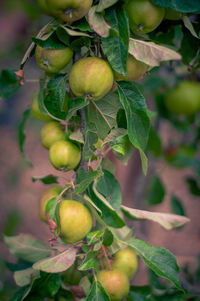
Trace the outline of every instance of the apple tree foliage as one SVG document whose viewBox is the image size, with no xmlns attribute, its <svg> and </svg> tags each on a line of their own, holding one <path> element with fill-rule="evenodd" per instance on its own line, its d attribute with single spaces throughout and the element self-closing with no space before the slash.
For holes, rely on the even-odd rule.
<svg viewBox="0 0 200 301">
<path fill-rule="evenodd" d="M 0 77 L 0 96 L 4 99 L 10 98 L 27 81 L 23 74 L 23 69 L 29 58 L 34 55 L 36 45 L 50 49 L 62 49 L 70 46 L 74 52 L 74 60 L 89 56 L 100 57 L 107 60 L 114 71 L 126 77 L 126 61 L 129 54 L 148 65 L 150 74 L 141 83 L 122 81 L 115 82 L 113 89 L 101 99 L 96 101 L 75 97 L 70 93 L 67 110 L 63 110 L 66 88 L 69 93 L 68 74 L 71 66 L 52 76 L 42 73 L 39 79 L 39 106 L 42 112 L 49 115 L 66 126 L 66 138 L 81 145 L 82 158 L 80 164 L 74 173 L 73 182 L 66 183 L 62 193 L 72 192 L 74 199 L 82 201 L 91 211 L 95 220 L 95 226 L 85 239 L 78 244 L 64 244 L 58 239 L 49 246 L 35 238 L 23 234 L 13 237 L 5 237 L 5 242 L 11 253 L 17 257 L 20 262 L 26 262 L 25 268 L 18 263 L 13 269 L 15 282 L 20 288 L 11 301 L 29 300 L 29 296 L 36 300 L 59 300 L 60 296 L 67 300 L 74 300 L 74 296 L 86 301 L 100 300 L 109 301 L 109 297 L 95 276 L 100 267 L 99 256 L 106 251 L 111 256 L 122 247 L 128 247 L 136 253 L 150 269 L 150 285 L 143 287 L 132 286 L 126 300 L 189 300 L 191 295 L 181 283 L 179 276 L 179 268 L 173 254 L 165 248 L 151 245 L 139 238 L 126 224 L 126 219 L 155 221 L 167 230 L 182 226 L 189 221 L 180 200 L 175 195 L 170 196 L 173 215 L 130 208 L 123 205 L 120 185 L 114 174 L 114 167 L 106 155 L 111 150 L 126 166 L 134 150 L 139 150 L 142 171 L 146 175 L 148 171 L 148 161 L 150 157 L 165 158 L 169 164 L 179 168 L 190 167 L 194 170 L 194 176 L 186 179 L 188 187 L 193 195 L 199 196 L 200 161 L 197 157 L 197 146 L 200 136 L 200 126 L 197 115 L 185 118 L 179 118 L 168 111 L 164 102 L 166 91 L 176 85 L 178 69 L 184 69 L 187 77 L 197 77 L 196 72 L 200 66 L 200 55 L 199 42 L 200 34 L 199 17 L 200 1 L 179 0 L 173 1 L 151 0 L 155 5 L 183 13 L 183 19 L 176 21 L 164 20 L 158 28 L 148 34 L 140 35 L 132 33 L 129 29 L 128 19 L 123 5 L 125 1 L 115 0 L 96 0 L 86 16 L 70 25 L 59 20 L 50 18 L 48 24 L 33 38 L 30 46 L 22 59 L 19 70 L 7 69 L 2 71 Z M 160 119 L 168 120 L 177 131 L 183 136 L 192 131 L 192 137 L 186 145 L 175 145 L 164 151 L 158 132 L 157 124 Z M 163 201 L 165 194 L 165 187 L 157 174 L 153 174 L 148 184 L 146 198 L 148 205 L 156 205 Z M 53 198 L 46 204 L 46 210 L 55 226 L 54 238 L 59 235 L 59 218 L 57 214 L 58 198 Z M 26 127 L 31 110 L 26 109 L 19 127 L 19 145 L 22 155 L 28 160 L 25 153 Z M 65 285 L 61 274 L 73 266 L 82 275 L 78 285 Z M 44 177 L 33 177 L 32 182 L 40 181 L 47 185 L 58 183 L 59 177 L 51 174 Z M 144 97 L 152 95 L 155 99 L 155 110 L 150 110 Z M 169 81 L 158 71 L 162 68 L 168 72 Z M 167 279 L 166 285 L 161 282 L 160 277 Z M 101 143 L 100 147 L 95 147 L 100 139 Z M 43 38 L 47 26 L 48 34 Z"/>
</svg>

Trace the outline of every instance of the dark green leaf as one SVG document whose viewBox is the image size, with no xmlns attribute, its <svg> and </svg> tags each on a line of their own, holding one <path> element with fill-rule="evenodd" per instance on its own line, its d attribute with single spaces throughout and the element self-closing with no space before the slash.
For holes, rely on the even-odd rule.
<svg viewBox="0 0 200 301">
<path fill-rule="evenodd" d="M 98 282 L 94 281 L 92 285 L 91 290 L 87 298 L 86 297 L 86 301 L 110 301 L 110 298 L 109 298 L 101 284 Z"/>
<path fill-rule="evenodd" d="M 106 229 L 104 233 L 103 240 L 103 245 L 108 246 L 110 246 L 113 242 L 113 238 L 114 240 L 113 235 L 110 230 Z"/>
<path fill-rule="evenodd" d="M 129 296 L 131 301 L 144 301 L 148 300 L 149 301 L 153 301 L 152 293 L 151 288 L 150 286 L 132 286 L 130 289 L 129 293 L 128 297 Z"/>
<path fill-rule="evenodd" d="M 115 139 L 111 144 L 113 151 L 114 149 L 115 155 L 124 165 L 127 165 L 129 160 L 131 157 L 133 153 L 134 149 L 134 147 L 130 141 L 128 135 L 123 135 L 125 136 L 120 136 Z"/>
<path fill-rule="evenodd" d="M 89 245 L 93 244 L 99 241 L 100 239 L 104 234 L 104 232 L 100 231 L 96 231 L 88 233 L 87 237 L 86 237 L 88 242 L 88 246 Z"/>
<path fill-rule="evenodd" d="M 73 41 L 72 41 L 70 45 L 71 47 L 74 51 L 78 51 L 83 47 L 85 47 L 83 46 L 87 47 L 89 50 L 91 42 L 89 38 L 87 37 L 81 37 L 77 39 L 76 39 Z"/>
<path fill-rule="evenodd" d="M 181 199 L 179 199 L 175 196 L 172 195 L 171 198 L 170 203 L 171 209 L 173 213 L 179 215 L 184 216 L 186 215 L 185 212 L 184 208 L 180 200 Z"/>
<path fill-rule="evenodd" d="M 50 79 L 47 85 L 47 89 L 45 92 L 46 96 L 44 98 L 44 103 L 46 108 L 49 113 L 57 118 L 65 120 L 67 115 L 63 108 L 65 107 L 66 95 L 66 85 L 67 75 L 63 75 L 59 74 L 54 77 Z"/>
<path fill-rule="evenodd" d="M 150 127 L 150 121 L 147 113 L 147 109 L 144 97 L 143 96 L 138 89 L 133 83 L 123 81 L 118 83 L 118 91 L 120 99 L 125 111 L 128 127 L 128 132 L 129 138 L 131 142 L 135 147 L 139 149 L 141 157 L 143 167 L 143 171 L 146 175 L 147 169 L 147 159 L 144 153 L 148 140 Z"/>
<path fill-rule="evenodd" d="M 109 62 L 111 65 L 113 70 L 125 76 L 126 76 L 127 73 L 126 68 L 126 64 L 128 55 L 129 37 L 129 31 L 128 20 L 125 11 L 121 5 L 118 5 L 115 9 L 111 8 L 106 11 L 106 15 L 105 18 L 111 27 L 112 28 L 116 30 L 118 34 L 111 34 L 106 38 L 102 38 L 102 45 Z"/>
<path fill-rule="evenodd" d="M 88 105 L 89 102 L 87 101 L 83 98 L 69 98 L 68 103 L 68 112 L 66 118 L 66 120 L 72 119 L 71 118 L 77 111 L 78 110 L 82 109 L 83 108 Z"/>
<path fill-rule="evenodd" d="M 168 250 L 164 248 L 151 245 L 148 244 L 142 240 L 136 239 L 131 239 L 128 244 L 130 248 L 137 252 L 137 253 L 149 267 L 151 269 L 158 275 L 171 281 L 179 290 L 183 290 L 181 286 L 179 278 L 178 279 L 179 268 L 177 264 L 176 259 L 173 254 L 168 251 Z"/>
<path fill-rule="evenodd" d="M 17 77 L 14 70 L 12 69 L 3 69 L 0 76 L 0 98 L 7 99 L 13 95 L 20 87 L 21 85 L 17 78 Z"/>
<path fill-rule="evenodd" d="M 10 301 L 23 301 L 28 295 L 31 289 L 31 287 L 29 286 L 25 286 L 23 287 L 18 290 Z"/>
<path fill-rule="evenodd" d="M 103 195 L 109 203 L 110 203 L 114 210 L 119 210 L 122 202 L 122 197 L 120 185 L 119 183 L 113 174 L 108 171 L 104 169 L 103 171 L 104 175 L 97 181 L 96 187 L 99 193 Z"/>
<path fill-rule="evenodd" d="M 91 169 L 87 172 L 86 173 L 82 167 L 76 174 L 76 186 L 74 192 L 75 193 L 81 193 L 85 191 L 88 187 L 96 178 L 100 177 L 101 173 L 101 172 L 97 170 L 95 171 Z"/>
<path fill-rule="evenodd" d="M 149 138 L 147 146 L 147 151 L 148 151 L 152 152 L 155 157 L 159 157 L 162 153 L 162 144 L 159 136 L 157 132 L 158 131 L 155 131 L 151 126 L 149 134 Z"/>
<path fill-rule="evenodd" d="M 45 184 L 56 184 L 58 183 L 57 178 L 58 180 L 58 177 L 50 174 L 51 175 L 48 175 L 44 177 L 38 177 L 40 176 L 36 177 L 32 177 L 32 182 L 35 182 L 39 180 L 40 181 Z"/>
<path fill-rule="evenodd" d="M 199 0 L 191 0 L 193 1 L 187 0 L 167 0 L 169 1 L 163 0 L 151 0 L 152 3 L 158 6 L 164 7 L 167 8 L 184 13 L 192 13 L 199 12 L 200 10 L 200 4 Z"/>
<path fill-rule="evenodd" d="M 88 160 L 93 154 L 93 153 L 95 150 L 94 144 L 96 143 L 98 139 L 96 127 L 94 123 L 87 123 L 86 127 L 85 128 L 85 143 L 83 149 L 82 156 L 84 160 Z"/>
<path fill-rule="evenodd" d="M 96 195 L 93 190 L 91 184 L 88 190 L 89 194 L 89 196 L 94 204 L 101 210 L 102 214 L 100 216 L 107 225 L 114 228 L 120 228 L 124 226 L 125 224 L 123 220 L 121 218 L 116 212 L 105 205 Z M 98 212 L 97 212 L 98 214 L 100 213 Z"/>
<path fill-rule="evenodd" d="M 28 119 L 30 116 L 30 111 L 32 110 L 28 109 L 23 113 L 23 117 L 18 127 L 18 140 L 19 146 L 21 153 L 25 154 L 24 153 L 24 145 L 26 137 L 26 126 Z"/>
<path fill-rule="evenodd" d="M 189 177 L 186 179 L 186 181 L 189 187 L 189 189 L 191 193 L 192 194 L 196 196 L 200 196 L 200 186 L 198 184 L 197 180 L 195 178 Z"/>
<path fill-rule="evenodd" d="M 62 49 L 66 48 L 66 43 L 61 42 L 60 38 L 59 40 L 55 32 L 51 33 L 46 39 L 34 38 L 32 38 L 33 42 L 34 42 L 38 45 L 43 48 L 54 49 Z M 66 40 L 67 44 L 68 47 L 69 45 L 69 41 Z"/>
<path fill-rule="evenodd" d="M 32 285 L 31 293 L 35 293 L 43 297 L 50 297 L 48 298 L 55 296 L 58 291 L 59 290 L 61 285 L 60 278 L 59 274 L 52 274 L 41 272 L 41 277 L 37 279 L 35 279 Z"/>
<path fill-rule="evenodd" d="M 154 205 L 162 203 L 163 200 L 165 195 L 165 189 L 160 179 L 157 175 L 153 175 L 155 176 L 152 176 L 148 184 L 147 191 L 147 201 L 148 205 Z"/>
<path fill-rule="evenodd" d="M 97 256 L 99 252 L 97 251 L 91 251 L 87 253 L 83 261 L 79 267 L 77 268 L 81 271 L 86 271 L 90 269 L 94 269 L 97 270 L 99 269 L 99 265 L 98 258 Z"/>
</svg>

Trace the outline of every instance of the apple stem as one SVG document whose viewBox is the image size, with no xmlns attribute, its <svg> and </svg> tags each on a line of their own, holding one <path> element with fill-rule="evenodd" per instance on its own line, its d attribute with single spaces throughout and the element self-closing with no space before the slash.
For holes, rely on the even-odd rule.
<svg viewBox="0 0 200 301">
<path fill-rule="evenodd" d="M 102 251 L 106 261 L 106 264 L 109 270 L 112 270 L 111 264 L 107 254 L 105 246 L 102 246 Z"/>
</svg>

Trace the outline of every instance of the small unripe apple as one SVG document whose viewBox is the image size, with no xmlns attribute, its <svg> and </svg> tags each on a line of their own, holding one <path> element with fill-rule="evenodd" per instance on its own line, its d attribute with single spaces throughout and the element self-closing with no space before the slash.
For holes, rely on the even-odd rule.
<svg viewBox="0 0 200 301">
<path fill-rule="evenodd" d="M 97 279 L 101 284 L 110 298 L 111 301 L 118 301 L 122 300 L 122 298 L 128 295 L 129 289 L 130 288 L 129 284 L 129 280 L 126 274 L 120 271 L 120 270 L 115 269 L 113 270 L 103 270 L 97 273 Z"/>
<path fill-rule="evenodd" d="M 63 200 L 61 204 L 59 209 L 60 221 L 60 236 L 62 240 L 66 243 L 74 243 L 83 239 L 90 231 L 92 227 L 92 222 L 93 222 L 91 213 L 90 212 L 86 206 L 79 202 L 74 200 Z"/>
<path fill-rule="evenodd" d="M 183 14 L 180 12 L 175 11 L 170 9 L 166 9 L 165 17 L 163 18 L 170 20 L 179 20 L 183 18 Z"/>
<path fill-rule="evenodd" d="M 69 141 L 68 141 L 61 140 L 56 142 L 50 147 L 49 154 L 49 158 L 52 165 L 57 169 L 61 171 L 66 172 L 75 168 L 76 168 L 80 161 L 81 157 L 81 152 L 79 148 L 73 143 Z"/>
<path fill-rule="evenodd" d="M 149 33 L 159 26 L 163 19 L 165 14 L 165 9 L 161 7 L 155 5 L 149 0 L 128 0 L 125 4 L 125 9 L 128 17 L 130 28 L 133 32 L 141 34 Z"/>
<path fill-rule="evenodd" d="M 60 186 L 51 186 L 51 187 L 46 190 L 45 190 L 40 199 L 39 212 L 40 218 L 45 222 L 47 222 L 46 214 L 45 209 L 46 205 L 48 201 L 49 200 L 53 198 L 58 196 L 61 192 L 62 191 L 62 187 Z"/>
<path fill-rule="evenodd" d="M 70 87 L 74 95 L 78 97 L 87 97 L 88 99 L 95 100 L 99 99 L 106 95 L 111 89 L 113 84 L 113 73 L 111 68 L 109 64 L 104 60 L 100 58 L 94 57 L 86 57 L 88 58 L 83 58 L 76 62 L 72 67 L 69 74 L 69 81 Z"/>
<path fill-rule="evenodd" d="M 67 47 L 63 49 L 55 49 L 43 48 L 38 45 L 36 47 L 35 53 L 36 61 L 40 69 L 41 69 L 48 73 L 57 73 L 61 70 L 71 61 L 73 54 L 73 52 L 71 48 Z"/>
<path fill-rule="evenodd" d="M 120 80 L 131 81 L 135 81 L 141 79 L 141 78 L 145 73 L 148 69 L 150 67 L 146 64 L 140 61 L 139 61 L 133 56 L 129 54 L 128 56 L 127 63 L 127 76 L 124 76 L 116 72 L 114 72 L 115 79 L 118 81 Z"/>
<path fill-rule="evenodd" d="M 60 1 L 54 0 L 46 0 L 47 5 L 52 15 L 62 20 L 71 24 L 71 23 L 80 19 L 86 15 L 92 5 L 93 0 L 58 0 Z"/>
<path fill-rule="evenodd" d="M 48 149 L 56 142 L 65 139 L 65 134 L 63 130 L 61 128 L 60 123 L 55 121 L 51 121 L 44 125 L 41 131 L 40 136 L 41 142 L 44 147 Z"/>
<path fill-rule="evenodd" d="M 48 115 L 44 114 L 39 108 L 38 99 L 38 94 L 35 94 L 33 97 L 32 104 L 31 113 L 33 117 L 41 121 L 43 121 L 47 122 L 52 120 L 52 118 Z"/>
<path fill-rule="evenodd" d="M 116 253 L 114 257 L 114 261 L 112 263 L 112 267 L 113 269 L 117 269 L 125 273 L 128 277 L 130 279 L 133 277 L 137 270 L 138 266 L 138 262 L 136 254 L 131 250 L 129 248 L 125 248 L 125 249 L 120 250 Z"/>
<path fill-rule="evenodd" d="M 176 115 L 182 115 L 189 116 L 195 114 L 200 108 L 200 84 L 196 82 L 190 81 L 182 81 L 177 87 L 168 92 L 165 101 L 165 103 L 167 107 L 170 112 Z"/>
</svg>

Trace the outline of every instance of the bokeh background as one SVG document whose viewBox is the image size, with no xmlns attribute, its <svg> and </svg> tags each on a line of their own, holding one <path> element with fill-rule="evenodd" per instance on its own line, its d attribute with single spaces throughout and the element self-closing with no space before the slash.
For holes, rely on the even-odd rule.
<svg viewBox="0 0 200 301">
<path fill-rule="evenodd" d="M 47 243 L 50 235 L 47 225 L 39 220 L 38 210 L 40 195 L 47 188 L 39 181 L 32 183 L 32 176 L 44 176 L 52 173 L 59 175 L 50 164 L 48 158 L 48 152 L 40 144 L 39 135 L 42 123 L 31 118 L 28 122 L 27 130 L 26 149 L 27 156 L 33 167 L 28 166 L 20 153 L 18 145 L 18 134 L 17 129 L 24 111 L 31 106 L 32 98 L 34 91 L 40 89 L 36 80 L 42 72 L 37 68 L 34 58 L 31 58 L 25 67 L 25 78 L 29 80 L 15 95 L 6 101 L 0 100 L 0 135 L 1 139 L 0 148 L 0 197 L 1 206 L 0 215 L 0 257 L 0 300 L 9 300 L 15 289 L 12 273 L 8 271 L 6 263 L 16 261 L 9 253 L 3 242 L 3 234 L 10 235 L 15 235 L 22 232 L 32 234 Z M 123 194 L 124 204 L 136 208 L 164 212 L 173 212 L 170 203 L 170 196 L 174 195 L 180 199 L 184 207 L 185 213 L 192 221 L 180 229 L 169 231 L 163 230 L 158 224 L 149 222 L 134 222 L 136 236 L 150 243 L 168 248 L 177 258 L 180 267 L 188 266 L 192 272 L 197 268 L 197 257 L 200 252 L 200 225 L 199 221 L 200 205 L 200 199 L 190 194 L 185 183 L 185 177 L 192 176 L 193 172 L 190 168 L 177 169 L 167 164 L 163 158 L 156 160 L 151 158 L 148 174 L 146 178 L 142 175 L 140 160 L 136 150 L 126 167 L 125 167 L 109 153 L 109 157 L 116 162 L 116 176 L 120 182 Z M 30 45 L 31 37 L 35 35 L 49 18 L 41 15 L 34 1 L 18 0 L 1 0 L 0 5 L 0 69 L 11 68 L 18 70 L 20 62 L 26 49 Z M 159 175 L 163 182 L 166 191 L 165 200 L 161 204 L 148 207 L 146 201 L 146 187 L 149 180 L 155 172 Z M 168 147 L 173 136 L 175 141 L 179 139 L 179 133 L 166 121 L 162 121 L 159 126 L 159 132 L 164 148 Z M 148 276 L 145 265 L 141 261 L 139 269 L 134 279 L 134 283 L 138 285 L 144 285 L 148 283 Z M 154 108 L 153 95 L 149 95 L 148 101 L 149 107 Z M 166 80 L 170 80 L 164 66 L 160 71 Z M 151 76 L 147 75 L 144 82 L 149 80 Z"/>
</svg>

